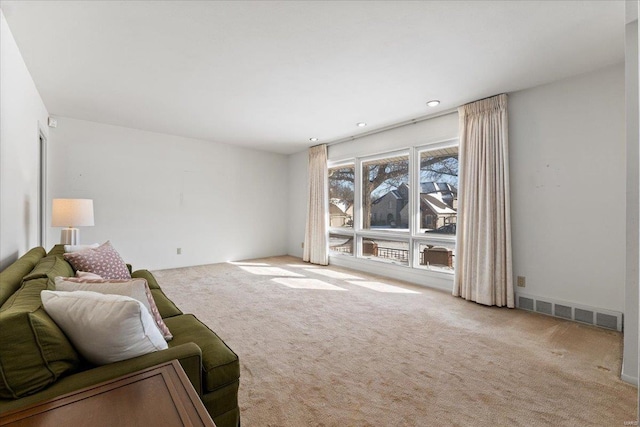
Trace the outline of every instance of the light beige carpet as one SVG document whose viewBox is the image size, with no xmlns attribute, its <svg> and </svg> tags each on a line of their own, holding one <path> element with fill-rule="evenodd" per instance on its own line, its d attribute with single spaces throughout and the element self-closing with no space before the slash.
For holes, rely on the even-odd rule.
<svg viewBox="0 0 640 427">
<path fill-rule="evenodd" d="M 622 334 L 519 310 L 491 308 L 455 298 L 448 293 L 335 267 L 317 268 L 291 257 L 275 257 L 243 263 L 228 263 L 153 272 L 166 293 L 186 312 L 193 313 L 227 342 L 241 359 L 240 407 L 243 427 L 270 426 L 620 426 L 636 419 L 637 389 L 620 380 Z"/>
</svg>

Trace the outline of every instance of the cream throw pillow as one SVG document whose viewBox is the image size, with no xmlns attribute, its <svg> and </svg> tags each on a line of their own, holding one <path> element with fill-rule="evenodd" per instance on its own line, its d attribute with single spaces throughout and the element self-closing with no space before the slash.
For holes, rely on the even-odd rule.
<svg viewBox="0 0 640 427">
<path fill-rule="evenodd" d="M 75 277 L 82 279 L 91 279 L 100 280 L 103 278 L 102 277 L 96 274 L 88 272 L 86 272 L 78 270 L 76 273 Z"/>
<path fill-rule="evenodd" d="M 128 359 L 168 348 L 167 344 L 150 314 L 141 302 L 127 296 L 103 294 L 85 291 L 64 292 L 44 290 L 40 293 L 44 309 L 63 331 L 81 354 L 93 364 L 101 365 Z"/>
<path fill-rule="evenodd" d="M 161 317 L 147 283 L 146 279 L 139 278 L 128 280 L 102 279 L 98 276 L 91 273 L 87 273 L 98 278 L 70 277 L 61 277 L 59 276 L 55 278 L 55 289 L 58 291 L 88 291 L 106 294 L 121 295 L 133 298 L 141 302 L 152 316 L 166 341 L 173 339 L 173 336 Z"/>
</svg>

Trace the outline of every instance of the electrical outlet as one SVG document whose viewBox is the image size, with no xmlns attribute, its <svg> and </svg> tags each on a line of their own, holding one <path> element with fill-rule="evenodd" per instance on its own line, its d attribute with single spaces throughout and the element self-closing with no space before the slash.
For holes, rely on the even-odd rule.
<svg viewBox="0 0 640 427">
<path fill-rule="evenodd" d="M 177 254 L 180 255 L 182 254 L 182 248 L 177 248 Z"/>
<path fill-rule="evenodd" d="M 305 249 L 304 248 L 304 242 L 301 243 L 301 248 Z"/>
<path fill-rule="evenodd" d="M 517 286 L 520 287 L 526 287 L 526 281 L 525 276 L 517 276 Z"/>
</svg>

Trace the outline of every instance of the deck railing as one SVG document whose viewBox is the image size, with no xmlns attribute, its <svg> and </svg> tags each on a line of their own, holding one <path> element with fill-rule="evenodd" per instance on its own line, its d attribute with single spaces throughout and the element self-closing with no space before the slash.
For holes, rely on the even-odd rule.
<svg viewBox="0 0 640 427">
<path fill-rule="evenodd" d="M 352 245 L 343 245 L 339 246 L 334 246 L 330 247 L 330 250 L 335 252 L 348 253 L 352 253 Z"/>
<path fill-rule="evenodd" d="M 383 258 L 391 259 L 396 260 L 402 262 L 408 262 L 409 251 L 405 249 L 400 249 L 383 247 L 379 246 L 377 249 L 377 256 Z"/>
</svg>

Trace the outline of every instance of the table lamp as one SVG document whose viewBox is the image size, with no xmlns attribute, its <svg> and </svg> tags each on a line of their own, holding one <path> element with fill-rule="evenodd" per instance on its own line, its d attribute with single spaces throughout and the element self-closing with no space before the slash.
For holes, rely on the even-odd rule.
<svg viewBox="0 0 640 427">
<path fill-rule="evenodd" d="M 80 239 L 79 230 L 73 227 L 84 226 L 94 226 L 93 199 L 53 199 L 52 214 L 52 226 L 57 227 L 65 227 L 61 233 L 61 244 L 76 245 L 80 244 Z"/>
</svg>

